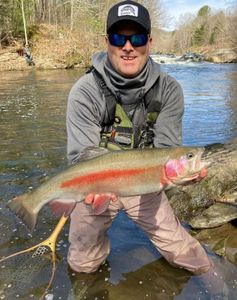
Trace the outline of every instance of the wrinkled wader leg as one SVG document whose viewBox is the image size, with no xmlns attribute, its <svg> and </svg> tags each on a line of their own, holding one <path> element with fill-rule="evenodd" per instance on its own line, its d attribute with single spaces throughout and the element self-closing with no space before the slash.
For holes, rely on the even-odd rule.
<svg viewBox="0 0 237 300">
<path fill-rule="evenodd" d="M 110 246 L 108 237 L 106 233 L 119 209 L 124 208 L 128 216 L 136 222 L 148 235 L 150 239 L 167 261 L 174 265 L 188 270 L 196 274 L 206 272 L 212 265 L 205 251 L 197 240 L 190 236 L 186 230 L 182 226 L 179 221 L 175 216 L 167 198 L 164 193 L 154 193 L 149 195 L 130 197 L 124 197 L 111 204 L 106 212 L 98 216 L 94 214 L 93 209 L 82 202 L 77 204 L 71 215 L 71 221 L 69 235 L 70 246 L 68 256 L 68 262 L 70 266 L 74 271 L 87 273 L 96 271 L 105 260 L 109 253 Z"/>
<path fill-rule="evenodd" d="M 211 261 L 208 257 L 205 251 L 198 241 L 192 237 L 183 227 L 175 215 L 164 192 L 159 194 L 155 193 L 147 195 L 125 198 L 121 198 L 121 201 L 128 216 L 136 222 L 148 235 L 150 239 L 165 259 L 171 264 L 185 269 L 197 274 L 208 271 L 212 265 Z"/>
<path fill-rule="evenodd" d="M 106 259 L 110 250 L 110 245 L 107 232 L 113 220 L 121 206 L 121 202 L 118 200 L 115 202 L 111 202 L 108 209 L 102 214 L 96 215 L 90 205 L 87 205 L 83 202 L 78 203 L 72 213 L 71 218 L 69 234 L 69 239 L 70 245 L 68 253 L 68 262 L 72 270 L 79 272 L 91 273 L 96 271 L 99 267 Z"/>
</svg>

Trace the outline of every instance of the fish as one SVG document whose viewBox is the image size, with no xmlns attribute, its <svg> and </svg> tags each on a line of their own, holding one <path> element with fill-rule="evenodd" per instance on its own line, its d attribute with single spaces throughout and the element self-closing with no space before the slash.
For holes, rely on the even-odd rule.
<svg viewBox="0 0 237 300">
<path fill-rule="evenodd" d="M 52 209 L 57 215 L 61 214 L 70 215 L 77 202 L 83 201 L 88 194 L 112 193 L 119 197 L 141 195 L 155 192 L 159 192 L 172 186 L 181 185 L 200 180 L 207 175 L 207 171 L 208 163 L 201 158 L 205 148 L 199 147 L 176 147 L 172 148 L 132 149 L 128 150 L 106 151 L 99 155 L 95 154 L 91 157 L 82 159 L 77 163 L 69 167 L 65 170 L 49 179 L 37 188 L 31 191 L 16 197 L 9 201 L 7 206 L 12 211 L 19 216 L 32 232 L 37 222 L 38 215 L 43 206 L 47 204 L 51 205 Z M 110 201 L 108 200 L 93 206 L 96 214 L 100 214 L 106 210 Z"/>
</svg>

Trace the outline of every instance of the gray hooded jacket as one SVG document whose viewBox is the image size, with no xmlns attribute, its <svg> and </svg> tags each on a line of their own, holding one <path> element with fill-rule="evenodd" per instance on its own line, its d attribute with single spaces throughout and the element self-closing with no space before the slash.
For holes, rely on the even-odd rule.
<svg viewBox="0 0 237 300">
<path fill-rule="evenodd" d="M 175 79 L 165 73 L 160 72 L 160 66 L 150 58 L 141 73 L 137 76 L 133 78 L 125 78 L 116 72 L 109 61 L 106 52 L 101 52 L 94 55 L 92 62 L 93 66 L 102 77 L 108 88 L 117 98 L 129 117 L 132 115 L 137 103 L 141 97 L 145 97 L 147 93 L 151 88 L 155 89 L 154 106 L 159 108 L 159 115 L 154 126 L 154 147 L 160 147 L 180 146 L 182 140 L 182 119 L 184 108 L 182 89 Z M 105 116 L 106 108 L 106 100 L 102 93 L 101 89 L 97 83 L 92 72 L 84 75 L 75 83 L 70 92 L 68 100 L 67 113 L 67 133 L 68 137 L 67 148 L 68 159 L 71 164 L 77 162 L 83 150 L 88 147 L 95 147 L 99 146 L 100 140 L 100 135 L 102 128 L 101 124 Z"/>
</svg>

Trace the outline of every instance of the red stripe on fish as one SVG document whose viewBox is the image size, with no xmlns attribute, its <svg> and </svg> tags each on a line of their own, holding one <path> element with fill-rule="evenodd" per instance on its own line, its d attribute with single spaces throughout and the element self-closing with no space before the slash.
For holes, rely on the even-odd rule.
<svg viewBox="0 0 237 300">
<path fill-rule="evenodd" d="M 138 175 L 144 173 L 149 169 L 153 169 L 156 167 L 151 167 L 149 168 L 132 169 L 122 170 L 107 170 L 93 173 L 76 177 L 68 181 L 62 182 L 61 186 L 59 187 L 64 188 L 66 188 L 76 186 L 79 184 L 90 184 L 99 181 L 109 179 L 113 179 L 126 176 L 131 176 Z"/>
</svg>

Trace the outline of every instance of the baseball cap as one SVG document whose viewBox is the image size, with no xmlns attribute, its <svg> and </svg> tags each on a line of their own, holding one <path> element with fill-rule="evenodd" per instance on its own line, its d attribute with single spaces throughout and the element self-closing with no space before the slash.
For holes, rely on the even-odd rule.
<svg viewBox="0 0 237 300">
<path fill-rule="evenodd" d="M 151 22 L 149 13 L 147 9 L 142 5 L 136 2 L 132 1 L 124 1 L 118 3 L 112 7 L 110 9 L 108 13 L 107 22 L 107 33 L 110 33 L 112 28 L 114 27 L 114 25 L 122 21 L 132 21 L 139 24 L 149 35 L 151 31 Z"/>
</svg>

